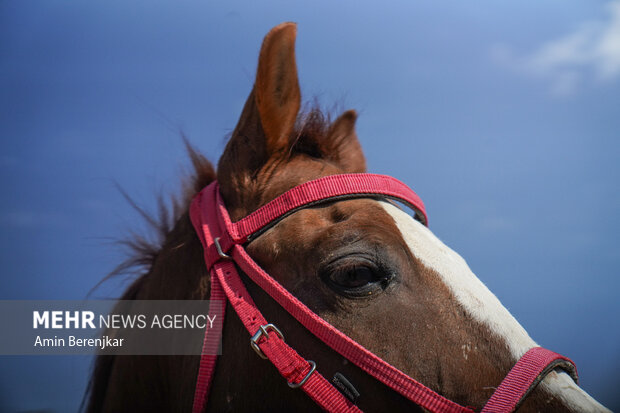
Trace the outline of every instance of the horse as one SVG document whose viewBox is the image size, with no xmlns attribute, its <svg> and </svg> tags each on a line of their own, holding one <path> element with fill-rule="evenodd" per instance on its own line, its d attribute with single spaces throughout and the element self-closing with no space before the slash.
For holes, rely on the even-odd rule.
<svg viewBox="0 0 620 413">
<path fill-rule="evenodd" d="M 386 198 L 375 196 L 339 199 L 294 210 L 243 246 L 255 262 L 311 311 L 375 355 L 443 397 L 478 412 L 520 358 L 537 344 L 474 274 L 460 256 L 442 243 L 426 226 Z M 190 199 L 215 180 L 231 221 L 237 221 L 301 184 L 329 176 L 366 173 L 366 161 L 355 130 L 357 112 L 349 109 L 334 119 L 315 107 L 303 112 L 295 58 L 296 24 L 284 23 L 273 28 L 262 41 L 255 82 L 236 125 L 216 168 L 188 143 L 188 153 L 195 170 L 172 225 L 160 224 L 163 242 L 153 248 L 141 241 L 132 242 L 139 255 L 129 263 L 148 263 L 148 269 L 122 294 L 122 300 L 208 300 L 213 280 L 205 264 L 203 247 L 190 219 Z M 96 359 L 85 402 L 87 412 L 148 411 L 188 411 L 195 407 L 194 395 L 201 356 L 123 356 L 101 355 Z M 258 356 L 248 343 L 248 333 L 228 302 L 221 340 L 222 353 L 217 360 L 206 405 L 208 411 L 311 411 L 320 410 L 304 392 L 288 388 L 277 370 Z M 311 358 L 319 374 L 344 378 L 348 391 L 356 393 L 355 406 L 365 411 L 427 411 L 320 341 L 243 272 L 240 278 L 259 310 L 298 353 Z M 518 411 L 600 412 L 609 411 L 581 389 L 565 371 L 553 368 L 523 400 Z"/>
</svg>

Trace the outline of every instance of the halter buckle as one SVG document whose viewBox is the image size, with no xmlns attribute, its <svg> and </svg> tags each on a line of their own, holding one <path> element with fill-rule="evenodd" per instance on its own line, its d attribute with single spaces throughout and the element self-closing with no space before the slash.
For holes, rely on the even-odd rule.
<svg viewBox="0 0 620 413">
<path fill-rule="evenodd" d="M 270 330 L 274 331 L 284 342 L 284 337 L 281 331 L 273 324 L 267 324 L 265 325 L 261 325 L 255 334 L 251 337 L 250 344 L 256 353 L 263 359 L 267 359 L 267 358 L 259 347 L 258 344 L 258 340 L 264 335 L 269 338 L 268 331 Z"/>
<path fill-rule="evenodd" d="M 310 370 L 304 378 L 298 383 L 287 382 L 288 386 L 293 389 L 296 389 L 302 386 L 310 377 L 316 369 L 316 364 L 314 361 L 310 360 L 306 360 L 311 366 Z"/>
<path fill-rule="evenodd" d="M 221 246 L 219 241 L 221 237 L 217 237 L 214 239 L 214 243 L 218 254 L 222 259 L 231 260 L 232 258 L 228 254 L 224 253 Z"/>
</svg>

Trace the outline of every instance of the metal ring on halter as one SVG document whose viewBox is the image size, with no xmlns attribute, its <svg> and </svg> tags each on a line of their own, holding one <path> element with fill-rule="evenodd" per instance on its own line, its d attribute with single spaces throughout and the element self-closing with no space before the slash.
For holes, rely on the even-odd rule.
<svg viewBox="0 0 620 413">
<path fill-rule="evenodd" d="M 271 324 L 267 324 L 265 325 L 261 325 L 255 334 L 251 337 L 250 344 L 257 354 L 263 359 L 267 359 L 267 358 L 259 347 L 258 342 L 262 335 L 268 337 L 268 331 L 273 330 L 284 342 L 284 337 L 282 333 L 275 325 Z"/>
<path fill-rule="evenodd" d="M 230 256 L 223 252 L 223 251 L 219 242 L 220 238 L 221 237 L 216 237 L 214 240 L 215 245 L 218 255 L 223 259 L 231 260 L 232 259 L 231 256 Z"/>
<path fill-rule="evenodd" d="M 311 366 L 311 368 L 307 375 L 298 383 L 287 382 L 288 386 L 291 388 L 295 389 L 301 387 L 306 382 L 316 369 L 316 364 L 315 362 L 311 360 L 307 360 L 307 361 Z"/>
</svg>

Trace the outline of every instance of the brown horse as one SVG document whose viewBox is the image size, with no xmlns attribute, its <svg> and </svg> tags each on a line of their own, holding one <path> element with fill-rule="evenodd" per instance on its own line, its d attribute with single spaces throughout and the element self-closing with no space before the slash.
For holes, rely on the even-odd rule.
<svg viewBox="0 0 620 413">
<path fill-rule="evenodd" d="M 390 203 L 375 199 L 345 200 L 298 210 L 246 245 L 248 252 L 263 268 L 318 315 L 386 361 L 442 395 L 462 405 L 480 409 L 518 359 L 536 343 L 470 270 L 463 259 L 437 239 L 427 228 Z M 291 188 L 312 179 L 333 174 L 366 172 L 365 159 L 355 132 L 356 111 L 346 111 L 331 123 L 318 109 L 300 114 L 300 96 L 294 52 L 296 26 L 287 22 L 272 29 L 265 38 L 260 53 L 255 84 L 215 172 L 210 163 L 190 148 L 190 154 L 196 172 L 188 199 L 216 178 L 232 220 L 240 219 Z M 101 356 L 97 359 L 87 402 L 87 411 L 191 411 L 199 360 L 198 356 Z M 302 391 L 289 389 L 275 369 L 255 354 L 248 344 L 249 336 L 230 307 L 223 331 L 222 346 L 207 407 L 211 411 L 306 411 L 318 409 Z M 165 240 L 157 252 L 151 252 L 150 268 L 125 293 L 122 299 L 208 299 L 210 282 L 203 259 L 203 249 L 187 214 L 187 203 L 172 228 L 165 230 Z M 361 395 L 356 404 L 365 411 L 410 411 L 423 410 L 370 376 L 318 340 L 245 276 L 246 287 L 266 318 L 285 332 L 287 342 L 305 357 L 315 360 L 319 371 L 328 378 L 338 371 L 350 380 Z M 554 371 L 530 394 L 520 411 L 607 411 L 562 372 Z"/>
</svg>

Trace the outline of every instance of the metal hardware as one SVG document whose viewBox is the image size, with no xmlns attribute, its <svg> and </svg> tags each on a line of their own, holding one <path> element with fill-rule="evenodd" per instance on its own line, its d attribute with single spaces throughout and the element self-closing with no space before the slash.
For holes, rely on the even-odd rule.
<svg viewBox="0 0 620 413">
<path fill-rule="evenodd" d="M 316 364 L 315 362 L 311 360 L 307 360 L 307 361 L 311 366 L 311 368 L 307 375 L 298 383 L 294 383 L 288 382 L 287 383 L 289 387 L 295 389 L 301 387 L 310 377 L 316 369 Z"/>
<path fill-rule="evenodd" d="M 275 325 L 271 324 L 267 324 L 265 325 L 261 325 L 255 334 L 251 337 L 250 344 L 257 354 L 263 359 L 267 359 L 267 358 L 259 347 L 258 345 L 258 341 L 264 334 L 267 338 L 269 329 L 273 331 L 284 341 L 284 337 L 282 333 Z"/>
<path fill-rule="evenodd" d="M 223 259 L 230 260 L 232 259 L 231 256 L 230 256 L 223 252 L 223 251 L 219 242 L 220 238 L 221 237 L 216 237 L 214 240 L 214 241 L 218 255 Z"/>
</svg>

